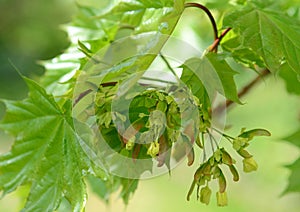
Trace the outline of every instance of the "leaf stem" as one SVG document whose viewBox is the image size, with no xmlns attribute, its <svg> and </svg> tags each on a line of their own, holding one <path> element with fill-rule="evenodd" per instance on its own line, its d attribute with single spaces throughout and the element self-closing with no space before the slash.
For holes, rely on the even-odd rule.
<svg viewBox="0 0 300 212">
<path fill-rule="evenodd" d="M 219 149 L 219 146 L 215 138 L 212 134 L 211 132 L 208 133 L 212 136 L 211 137 L 215 144 L 218 149 Z"/>
<path fill-rule="evenodd" d="M 233 139 L 234 141 L 234 138 L 226 134 L 215 128 L 212 128 L 212 129 L 221 135 L 225 138 L 226 138 L 231 144 Z"/>
<path fill-rule="evenodd" d="M 152 78 L 143 76 L 143 77 L 140 79 L 145 80 L 151 81 L 164 83 L 171 84 L 176 84 L 170 81 L 167 81 L 165 80 Z"/>
<path fill-rule="evenodd" d="M 207 161 L 206 160 L 206 156 L 205 145 L 204 137 L 204 133 L 201 133 L 201 137 L 203 149 L 203 162 Z"/>
<path fill-rule="evenodd" d="M 217 25 L 215 20 L 212 14 L 208 8 L 201 4 L 197 3 L 185 3 L 184 7 L 187 8 L 194 7 L 198 8 L 202 10 L 206 13 L 209 18 L 213 28 L 214 34 L 214 40 L 217 40 L 218 38 L 218 34 Z"/>
<path fill-rule="evenodd" d="M 214 145 L 213 146 L 212 136 L 208 130 L 208 132 L 209 138 L 211 146 L 212 152 L 213 154 L 215 152 Z"/>
<path fill-rule="evenodd" d="M 176 78 L 179 82 L 179 79 L 176 73 L 173 68 L 172 68 L 170 64 L 163 54 L 160 53 L 160 56 L 165 63 L 168 68 Z"/>
<path fill-rule="evenodd" d="M 90 89 L 89 89 L 85 91 L 79 94 L 79 95 L 75 100 L 73 104 L 73 107 L 83 98 L 94 90 Z"/>
<path fill-rule="evenodd" d="M 226 28 L 216 40 L 215 38 L 215 40 L 211 46 L 210 45 L 209 51 L 212 52 L 217 52 L 218 48 L 219 45 L 221 41 L 225 36 L 232 28 L 227 28 L 227 30 Z"/>
</svg>

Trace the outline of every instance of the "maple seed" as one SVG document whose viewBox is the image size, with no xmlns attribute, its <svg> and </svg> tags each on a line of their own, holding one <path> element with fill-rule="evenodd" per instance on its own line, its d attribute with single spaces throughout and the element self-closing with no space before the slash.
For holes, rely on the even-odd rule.
<svg viewBox="0 0 300 212">
<path fill-rule="evenodd" d="M 194 180 L 191 185 L 187 195 L 187 201 L 191 200 L 190 199 L 190 197 L 194 190 L 196 183 L 196 181 Z"/>
<path fill-rule="evenodd" d="M 256 171 L 258 167 L 258 166 L 256 162 L 253 158 L 254 157 L 249 157 L 251 158 L 245 158 L 243 161 L 243 168 L 244 172 L 249 172 Z"/>
<path fill-rule="evenodd" d="M 228 152 L 226 152 L 224 148 L 221 149 L 222 155 L 222 162 L 227 165 L 232 165 L 234 162 L 232 158 Z"/>
<path fill-rule="evenodd" d="M 132 138 L 130 138 L 126 144 L 126 150 L 132 150 L 133 149 L 136 138 L 134 135 Z"/>
<path fill-rule="evenodd" d="M 237 170 L 234 165 L 231 165 L 229 166 L 230 170 L 231 174 L 232 172 L 233 177 L 233 181 L 239 181 L 239 175 Z"/>
<path fill-rule="evenodd" d="M 241 149 L 237 151 L 239 155 L 240 155 L 245 158 L 251 158 L 252 156 L 248 151 L 242 148 Z"/>
<path fill-rule="evenodd" d="M 195 155 L 193 146 L 190 150 L 189 147 L 186 146 L 187 157 L 188 159 L 188 164 L 186 165 L 191 166 L 193 164 Z"/>
<path fill-rule="evenodd" d="M 206 186 L 202 188 L 200 192 L 200 202 L 201 202 L 207 205 L 209 204 L 212 191 L 211 190 L 208 186 Z"/>
<path fill-rule="evenodd" d="M 226 180 L 224 175 L 221 170 L 220 168 L 221 173 L 220 171 L 220 176 L 218 177 L 219 185 L 219 190 L 221 193 L 225 192 L 226 186 Z"/>
<path fill-rule="evenodd" d="M 151 143 L 150 146 L 147 151 L 147 154 L 151 156 L 152 157 L 156 157 L 159 152 L 159 145 L 158 141 L 155 141 Z"/>
<path fill-rule="evenodd" d="M 218 192 L 216 193 L 217 199 L 217 205 L 220 206 L 227 206 L 228 203 L 227 194 L 226 192 Z"/>
<path fill-rule="evenodd" d="M 234 139 L 233 142 L 233 148 L 237 151 L 239 151 L 242 147 L 246 146 L 246 145 L 248 141 L 248 139 L 246 138 L 238 137 Z"/>
</svg>

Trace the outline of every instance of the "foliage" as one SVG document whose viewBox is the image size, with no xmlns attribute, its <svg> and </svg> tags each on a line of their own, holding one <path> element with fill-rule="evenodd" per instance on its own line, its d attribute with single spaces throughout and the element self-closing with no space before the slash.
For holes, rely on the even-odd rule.
<svg viewBox="0 0 300 212">
<path fill-rule="evenodd" d="M 68 45 L 68 39 L 66 33 L 57 27 L 59 24 L 70 21 L 70 17 L 76 6 L 69 0 L 61 2 L 54 1 L 46 2 L 35 0 L 29 2 L 14 0 L 11 1 L 3 0 L 0 3 L 0 18 L 1 22 L 0 37 L 0 83 L 1 97 L 12 99 L 17 99 L 24 98 L 27 92 L 26 85 L 18 75 L 9 61 L 17 67 L 22 67 L 20 71 L 24 75 L 36 79 L 42 75 L 45 69 L 37 61 L 49 59 L 61 53 Z M 4 112 L 1 106 L 1 115 Z M 13 81 L 14 86 L 10 87 Z M 68 10 L 65 9 L 67 6 Z"/>
<path fill-rule="evenodd" d="M 300 156 L 294 163 L 288 166 L 287 167 L 291 170 L 291 174 L 289 178 L 289 184 L 284 192 L 284 193 L 293 192 L 299 192 L 300 190 L 300 186 L 298 178 L 300 169 Z M 298 131 L 289 136 L 285 138 L 284 139 L 290 142 L 295 145 L 299 148 L 300 146 L 300 130 L 298 130 Z"/>
<path fill-rule="evenodd" d="M 278 75 L 286 81 L 288 91 L 299 96 L 299 65 L 300 58 L 299 15 L 287 13 L 296 7 L 290 2 L 268 2 L 256 0 L 242 1 L 228 1 L 221 5 L 217 3 L 207 5 L 220 10 L 226 9 L 220 34 L 213 24 L 216 36 L 213 44 L 200 56 L 190 58 L 175 67 L 163 53 L 164 47 L 175 29 L 178 22 L 187 7 L 197 7 L 211 15 L 207 8 L 199 4 L 187 3 L 183 0 L 129 0 L 116 3 L 108 2 L 101 3 L 101 7 L 78 5 L 79 11 L 73 22 L 66 26 L 71 42 L 70 46 L 64 53 L 49 61 L 43 62 L 47 70 L 39 83 L 24 77 L 29 90 L 29 96 L 21 101 L 12 101 L 4 100 L 7 110 L 0 127 L 15 137 L 15 142 L 10 152 L 0 156 L 0 188 L 4 195 L 15 190 L 20 186 L 29 184 L 31 188 L 23 211 L 53 211 L 58 209 L 63 199 L 67 200 L 74 211 L 84 211 L 87 195 L 85 190 L 88 182 L 101 199 L 107 201 L 112 193 L 121 190 L 120 195 L 126 204 L 138 186 L 138 179 L 146 173 L 154 173 L 157 168 L 164 167 L 170 172 L 172 168 L 172 161 L 179 161 L 186 156 L 189 165 L 193 165 L 196 152 L 202 153 L 203 159 L 197 166 L 187 197 L 188 201 L 196 187 L 196 197 L 204 204 L 209 204 L 212 191 L 209 185 L 215 180 L 219 187 L 215 197 L 219 206 L 227 205 L 227 184 L 224 167 L 228 168 L 232 175 L 233 181 L 239 181 L 239 173 L 235 165 L 237 162 L 230 153 L 235 150 L 242 159 L 244 173 L 257 170 L 258 166 L 253 155 L 246 150 L 255 136 L 271 136 L 269 131 L 262 129 L 243 130 L 236 136 L 228 135 L 214 123 L 214 114 L 221 115 L 226 107 L 233 103 L 241 104 L 239 97 L 244 94 L 238 91 L 234 77 L 237 73 L 233 70 L 232 65 L 238 63 L 260 74 L 264 73 Z M 297 178 L 300 169 L 299 159 L 289 167 L 292 171 L 290 182 L 286 192 L 300 192 L 300 186 Z M 165 73 L 172 73 L 174 80 L 147 78 L 146 73 L 154 63 L 158 63 Z M 300 140 L 299 131 L 285 139 L 298 146 Z M 218 106 L 213 104 L 219 94 L 227 99 Z M 227 150 L 223 143 L 228 141 L 232 148 Z M 178 68 L 183 72 L 180 76 L 177 72 Z M 142 165 L 137 161 L 143 161 Z"/>
</svg>

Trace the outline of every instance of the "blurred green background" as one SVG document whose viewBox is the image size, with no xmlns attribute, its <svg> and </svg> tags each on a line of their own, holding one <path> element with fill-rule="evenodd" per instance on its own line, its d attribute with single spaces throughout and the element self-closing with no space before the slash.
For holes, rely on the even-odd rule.
<svg viewBox="0 0 300 212">
<path fill-rule="evenodd" d="M 227 114 L 227 125 L 233 125 L 228 132 L 236 135 L 242 127 L 253 128 L 265 128 L 271 131 L 272 138 L 257 138 L 250 147 L 250 151 L 254 154 L 260 168 L 256 173 L 242 174 L 240 183 L 233 183 L 229 180 L 228 192 L 229 206 L 224 208 L 217 208 L 214 195 L 210 206 L 205 206 L 193 199 L 189 202 L 185 200 L 197 163 L 192 167 L 187 167 L 185 161 L 173 171 L 171 177 L 167 175 L 148 180 L 141 181 L 138 190 L 126 208 L 116 194 L 111 197 L 111 205 L 106 205 L 90 192 L 86 212 L 111 211 L 127 211 L 134 212 L 141 211 L 150 212 L 155 211 L 159 212 L 172 211 L 239 211 L 243 212 L 258 211 L 270 211 L 274 212 L 289 211 L 299 211 L 300 205 L 300 194 L 290 194 L 280 197 L 286 185 L 289 173 L 283 166 L 292 163 L 299 155 L 299 150 L 280 139 L 291 133 L 299 127 L 299 109 L 300 101 L 298 97 L 286 93 L 284 83 L 276 77 L 270 77 L 258 85 L 251 93 L 244 98 L 245 105 L 236 107 Z M 60 25 L 70 22 L 72 15 L 77 11 L 73 0 L 0 0 L 0 98 L 19 99 L 26 97 L 27 88 L 21 78 L 15 70 L 14 66 L 24 75 L 37 80 L 44 72 L 43 66 L 38 65 L 38 61 L 51 58 L 60 53 L 67 47 L 69 42 L 65 33 L 60 29 Z M 15 212 L 20 210 L 24 202 L 23 198 L 26 188 L 20 188 L 19 190 L 7 196 L 0 200 L 0 212 Z M 191 11 L 184 16 L 185 22 L 180 21 L 178 28 L 184 28 L 183 34 L 193 33 L 186 23 L 190 23 L 193 29 L 197 29 L 198 21 L 191 17 L 195 11 Z M 12 142 L 12 138 L 0 131 L 0 154 L 8 151 Z M 194 39 L 195 43 L 201 46 L 206 42 L 210 42 L 211 32 L 205 33 L 199 32 L 204 38 L 204 42 Z M 245 78 L 254 77 L 253 73 L 239 75 L 242 82 Z M 4 106 L 0 104 L 0 118 L 4 112 Z M 237 166 L 242 170 L 241 162 Z M 205 20 L 202 24 L 209 25 Z"/>
</svg>

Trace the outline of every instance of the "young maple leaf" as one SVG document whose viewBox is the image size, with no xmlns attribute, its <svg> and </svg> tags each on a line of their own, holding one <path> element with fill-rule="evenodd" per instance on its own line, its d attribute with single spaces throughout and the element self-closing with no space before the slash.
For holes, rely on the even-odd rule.
<svg viewBox="0 0 300 212">
<path fill-rule="evenodd" d="M 63 197 L 69 201 L 74 211 L 83 211 L 86 200 L 86 189 L 83 177 L 83 171 L 87 166 L 88 159 L 78 141 L 76 133 L 73 128 L 73 122 L 70 114 L 70 109 L 60 108 L 51 95 L 46 94 L 45 90 L 33 81 L 29 79 L 24 78 L 29 88 L 29 95 L 27 99 L 20 101 L 4 101 L 7 108 L 6 114 L 4 118 L 0 123 L 0 128 L 15 136 L 15 142 L 12 147 L 11 151 L 0 156 L 0 190 L 2 190 L 4 195 L 17 189 L 20 185 L 31 184 L 31 189 L 25 206 L 23 211 L 53 211 L 57 209 Z"/>
</svg>

